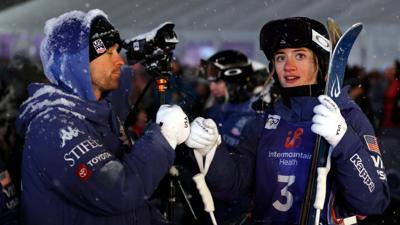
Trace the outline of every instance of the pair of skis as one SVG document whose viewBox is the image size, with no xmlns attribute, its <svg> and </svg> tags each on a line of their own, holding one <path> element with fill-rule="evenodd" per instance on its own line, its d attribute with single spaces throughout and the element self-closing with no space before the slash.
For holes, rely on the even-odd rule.
<svg viewBox="0 0 400 225">
<path fill-rule="evenodd" d="M 312 161 L 305 196 L 302 207 L 300 221 L 300 225 L 319 225 L 320 213 L 322 210 L 324 205 L 326 192 L 326 180 L 330 167 L 330 157 L 332 149 L 325 139 L 318 135 L 316 141 L 313 153 Z M 329 18 L 327 22 L 331 45 L 331 52 L 326 83 L 325 89 L 324 93 L 333 99 L 337 98 L 339 96 L 344 78 L 348 57 L 353 45 L 361 31 L 363 26 L 361 23 L 357 23 L 352 26 L 343 33 L 333 19 Z"/>
</svg>

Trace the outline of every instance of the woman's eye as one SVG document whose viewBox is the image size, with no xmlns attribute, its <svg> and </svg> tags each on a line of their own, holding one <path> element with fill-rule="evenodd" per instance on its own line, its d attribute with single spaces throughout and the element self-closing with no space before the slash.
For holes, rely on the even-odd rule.
<svg viewBox="0 0 400 225">
<path fill-rule="evenodd" d="M 298 53 L 297 55 L 296 53 L 296 58 L 299 59 L 304 59 L 305 57 L 306 56 L 302 53 Z"/>
<path fill-rule="evenodd" d="M 285 57 L 282 55 L 277 55 L 276 57 L 275 55 L 275 60 L 276 62 L 280 62 L 284 61 Z"/>
</svg>

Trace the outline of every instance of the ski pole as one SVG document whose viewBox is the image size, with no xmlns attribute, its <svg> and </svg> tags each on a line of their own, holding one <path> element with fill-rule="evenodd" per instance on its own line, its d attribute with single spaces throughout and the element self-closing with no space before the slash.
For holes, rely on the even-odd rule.
<svg viewBox="0 0 400 225">
<path fill-rule="evenodd" d="M 315 198 L 314 205 L 313 205 L 316 210 L 315 225 L 319 225 L 320 215 L 323 208 L 325 200 L 326 192 L 326 184 L 327 176 L 330 170 L 332 149 L 330 146 L 326 161 L 326 166 L 321 166 L 317 168 L 317 180 Z M 341 30 L 339 25 L 333 19 L 328 17 L 327 23 L 327 27 L 330 39 L 331 47 L 331 54 L 334 49 L 343 32 Z"/>
<path fill-rule="evenodd" d="M 209 213 L 213 225 L 218 225 L 213 212 L 215 211 L 215 209 L 213 199 L 210 191 L 205 181 L 205 176 L 207 173 L 215 154 L 217 146 L 221 143 L 221 137 L 219 136 L 214 144 L 213 148 L 204 156 L 199 152 L 195 150 L 194 153 L 195 158 L 197 163 L 200 170 L 200 173 L 199 173 L 192 178 L 196 184 L 197 189 L 198 189 L 202 199 L 204 206 L 204 210 Z"/>
<path fill-rule="evenodd" d="M 324 206 L 326 193 L 326 186 L 327 176 L 330 170 L 331 166 L 331 155 L 333 150 L 330 146 L 327 159 L 325 167 L 319 167 L 317 170 L 318 174 L 317 177 L 317 181 L 315 199 L 314 205 L 313 205 L 316 210 L 315 225 L 319 224 L 320 217 L 320 213 L 322 210 Z"/>
<path fill-rule="evenodd" d="M 198 152 L 194 150 L 194 154 L 200 170 L 200 173 L 199 173 L 192 178 L 196 184 L 197 189 L 198 189 L 202 199 L 204 206 L 204 210 L 210 214 L 210 217 L 212 221 L 213 225 L 218 225 L 213 212 L 215 211 L 215 209 L 213 199 L 210 191 L 205 181 L 205 176 L 207 173 L 210 165 L 215 153 L 216 147 L 213 149 L 204 157 Z M 204 161 L 205 158 L 205 163 Z"/>
<path fill-rule="evenodd" d="M 329 65 L 326 85 L 324 93 L 333 99 L 338 97 L 340 94 L 344 76 L 345 69 L 347 64 L 347 60 L 353 45 L 362 29 L 363 25 L 360 23 L 356 23 L 347 30 L 339 39 L 331 55 Z M 316 175 L 318 168 L 326 168 L 328 161 L 328 157 L 331 151 L 332 150 L 328 150 L 329 144 L 320 136 L 318 134 L 311 162 L 311 166 L 304 200 L 301 211 L 300 221 L 300 225 L 310 225 L 316 223 L 320 218 L 318 210 L 310 205 L 312 200 L 316 201 L 317 199 L 316 193 L 318 188 L 315 181 L 317 180 Z M 321 174 L 326 173 L 325 178 L 321 177 L 319 183 L 324 187 L 325 191 L 323 192 L 320 191 L 319 195 L 323 195 L 320 193 L 326 193 L 326 178 L 328 171 L 322 170 Z M 323 208 L 324 202 L 319 202 L 322 200 L 318 200 L 317 205 L 319 208 L 322 203 L 322 207 L 319 211 Z M 322 180 L 325 183 L 322 185 Z"/>
<path fill-rule="evenodd" d="M 217 221 L 216 220 L 213 212 L 215 211 L 214 203 L 212 197 L 210 190 L 209 190 L 205 181 L 205 177 L 204 174 L 200 173 L 193 177 L 194 182 L 195 181 L 197 189 L 198 189 L 202 198 L 204 205 L 204 210 L 210 214 L 210 217 L 212 221 L 213 225 L 217 225 Z"/>
</svg>

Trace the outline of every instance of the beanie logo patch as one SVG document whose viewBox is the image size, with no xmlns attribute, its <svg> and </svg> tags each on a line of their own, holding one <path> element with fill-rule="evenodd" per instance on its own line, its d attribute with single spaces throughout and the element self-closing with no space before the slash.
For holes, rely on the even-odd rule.
<svg viewBox="0 0 400 225">
<path fill-rule="evenodd" d="M 312 29 L 312 40 L 322 48 L 328 52 L 330 52 L 330 41 L 323 36 L 319 33 L 316 31 Z"/>
<path fill-rule="evenodd" d="M 103 53 L 107 50 L 102 40 L 100 39 L 96 39 L 96 40 L 92 42 L 94 48 L 97 54 L 101 54 Z"/>
</svg>

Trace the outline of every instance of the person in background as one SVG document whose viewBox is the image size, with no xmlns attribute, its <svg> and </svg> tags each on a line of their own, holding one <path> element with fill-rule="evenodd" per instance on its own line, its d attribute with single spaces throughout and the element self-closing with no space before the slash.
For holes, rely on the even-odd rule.
<svg viewBox="0 0 400 225">
<path fill-rule="evenodd" d="M 17 135 L 16 131 L 15 122 L 18 115 L 19 106 L 28 98 L 27 86 L 31 83 L 36 82 L 44 82 L 46 79 L 41 68 L 35 60 L 30 58 L 22 53 L 17 53 L 4 65 L 0 65 L 0 158 L 10 177 L 13 184 L 13 196 L 9 199 L 20 199 L 21 167 L 22 151 L 24 139 Z M 4 224 L 2 221 L 0 224 Z"/>
<path fill-rule="evenodd" d="M 218 142 L 219 133 L 217 127 L 205 126 L 211 122 L 191 123 L 191 133 L 186 144 L 205 157 L 204 162 L 212 160 L 205 179 L 214 199 L 231 200 L 250 193 L 254 201 L 254 206 L 251 217 L 254 224 L 299 224 L 300 214 L 308 179 L 312 156 L 317 134 L 325 139 L 331 147 L 331 168 L 327 180 L 327 194 L 324 208 L 320 218 L 321 224 L 341 224 L 361 218 L 366 215 L 381 214 L 389 203 L 389 189 L 378 143 L 373 128 L 359 107 L 352 101 L 347 92 L 342 89 L 340 96 L 334 100 L 322 94 L 324 89 L 330 52 L 327 29 L 320 22 L 306 17 L 292 17 L 267 22 L 260 31 L 260 47 L 269 61 L 269 67 L 282 96 L 262 114 L 247 123 L 235 152 L 230 152 L 227 146 Z"/>
<path fill-rule="evenodd" d="M 16 124 L 18 133 L 25 138 L 22 163 L 22 178 L 21 211 L 23 224 L 62 224 L 66 225 L 79 224 L 94 224 L 98 225 L 115 224 L 136 224 L 145 225 L 163 223 L 163 218 L 153 207 L 151 196 L 159 182 L 173 164 L 176 146 L 185 141 L 189 134 L 189 122 L 186 115 L 179 106 L 162 105 L 158 111 L 155 123 L 150 124 L 139 139 L 132 143 L 122 125 L 129 109 L 128 98 L 130 91 L 130 77 L 122 77 L 121 68 L 125 63 L 119 54 L 122 42 L 118 33 L 103 11 L 96 9 L 88 12 L 76 11 L 68 12 L 47 21 L 44 30 L 44 38 L 41 44 L 40 55 L 49 84 L 37 83 L 29 86 L 29 98 L 21 105 Z"/>
<path fill-rule="evenodd" d="M 368 94 L 370 91 L 369 81 L 364 68 L 357 66 L 347 66 L 345 73 L 344 86 L 349 85 L 349 96 L 354 100 L 364 113 L 367 117 L 372 125 L 375 125 L 375 121 L 376 115 L 375 116 Z M 375 130 L 375 126 L 373 126 Z"/>
<path fill-rule="evenodd" d="M 222 141 L 233 151 L 237 145 L 243 128 L 247 121 L 257 114 L 251 107 L 253 94 L 253 90 L 256 85 L 253 79 L 254 72 L 251 63 L 245 54 L 236 50 L 223 50 L 212 55 L 206 62 L 205 74 L 209 82 L 210 92 L 212 96 L 211 106 L 205 109 L 203 116 L 214 120 L 218 126 L 219 131 L 222 137 Z"/>
<path fill-rule="evenodd" d="M 1 186 L 0 201 L 0 224 L 9 225 L 19 225 L 19 199 L 17 195 L 16 189 L 12 181 L 9 173 L 4 162 L 0 159 L 0 182 Z"/>
<path fill-rule="evenodd" d="M 384 112 L 383 119 L 383 127 L 386 128 L 400 127 L 400 69 L 400 61 L 396 60 L 393 64 L 384 71 L 384 75 L 387 81 L 388 85 L 384 93 L 383 114 Z"/>
<path fill-rule="evenodd" d="M 205 77 L 209 83 L 209 87 L 211 96 L 209 103 L 210 105 L 199 118 L 197 118 L 193 121 L 201 121 L 205 118 L 210 118 L 214 120 L 221 135 L 221 140 L 228 148 L 229 152 L 234 152 L 239 141 L 246 123 L 256 115 L 256 111 L 252 108 L 254 87 L 260 82 L 255 82 L 253 66 L 251 62 L 244 53 L 234 50 L 222 50 L 209 57 L 207 60 L 202 60 L 201 65 L 202 77 Z M 249 210 L 251 207 L 251 200 L 250 196 L 242 196 L 239 198 L 227 201 L 217 200 L 214 203 L 216 208 L 215 213 L 216 218 L 219 224 L 227 224 L 247 220 Z M 197 195 L 198 190 L 194 187 L 192 190 L 194 194 L 194 205 L 199 207 L 195 212 L 203 212 L 203 205 L 199 195 Z M 199 213 L 199 224 L 211 224 L 208 214 L 204 213 Z M 191 177 L 200 171 L 198 167 L 193 167 L 186 165 L 186 170 L 193 170 L 189 178 L 193 187 L 194 183 Z"/>
</svg>

